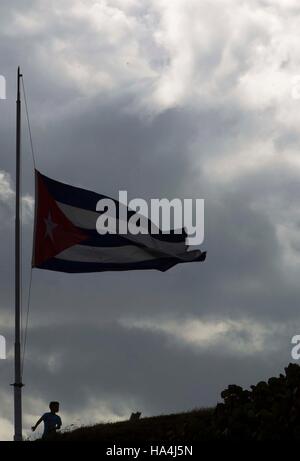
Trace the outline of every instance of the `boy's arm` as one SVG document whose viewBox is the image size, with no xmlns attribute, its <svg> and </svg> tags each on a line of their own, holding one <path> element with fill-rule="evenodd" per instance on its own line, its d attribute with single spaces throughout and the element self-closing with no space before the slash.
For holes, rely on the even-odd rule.
<svg viewBox="0 0 300 461">
<path fill-rule="evenodd" d="M 59 420 L 57 424 L 57 429 L 60 429 L 62 425 L 62 421 L 60 417 L 59 416 Z"/>
<path fill-rule="evenodd" d="M 43 420 L 43 415 L 32 428 L 32 431 L 35 431 L 38 426 Z"/>
</svg>

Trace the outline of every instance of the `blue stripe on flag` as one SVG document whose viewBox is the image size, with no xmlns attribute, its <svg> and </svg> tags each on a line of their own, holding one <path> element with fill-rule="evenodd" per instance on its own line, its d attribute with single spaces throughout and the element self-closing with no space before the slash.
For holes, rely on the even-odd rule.
<svg viewBox="0 0 300 461">
<path fill-rule="evenodd" d="M 132 263 L 90 263 L 74 261 L 68 261 L 56 258 L 52 258 L 36 268 L 70 273 L 88 273 L 92 272 L 115 271 L 143 270 L 150 269 L 158 270 L 163 272 L 169 269 L 181 261 L 180 261 L 175 258 L 164 258 Z"/>
</svg>

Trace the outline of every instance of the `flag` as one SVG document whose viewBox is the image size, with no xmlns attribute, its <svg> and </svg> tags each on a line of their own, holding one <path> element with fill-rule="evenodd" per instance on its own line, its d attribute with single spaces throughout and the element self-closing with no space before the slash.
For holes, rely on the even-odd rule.
<svg viewBox="0 0 300 461">
<path fill-rule="evenodd" d="M 71 273 L 155 269 L 165 271 L 179 263 L 205 260 L 206 253 L 199 250 L 188 251 L 186 240 L 187 234 L 183 229 L 181 233 L 171 232 L 167 234 L 161 232 L 135 235 L 115 233 L 99 234 L 96 227 L 96 222 L 101 213 L 95 209 L 99 200 L 110 198 L 103 195 L 56 181 L 45 176 L 36 170 L 35 175 L 35 218 L 32 266 L 36 268 Z M 129 217 L 136 213 L 126 208 Z M 117 207 L 123 205 L 114 200 Z M 119 213 L 115 220 L 121 219 Z M 148 220 L 150 230 L 152 223 Z"/>
</svg>

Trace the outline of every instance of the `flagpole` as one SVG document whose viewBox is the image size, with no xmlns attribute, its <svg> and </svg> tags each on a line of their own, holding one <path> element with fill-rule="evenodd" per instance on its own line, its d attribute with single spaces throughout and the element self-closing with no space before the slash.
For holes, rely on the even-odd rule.
<svg viewBox="0 0 300 461">
<path fill-rule="evenodd" d="M 17 90 L 16 113 L 16 189 L 15 212 L 15 336 L 14 375 L 14 441 L 22 441 L 22 392 L 21 359 L 21 312 L 20 308 L 21 294 L 20 277 L 21 273 L 20 260 L 20 238 L 21 234 L 20 221 L 20 193 L 21 153 L 21 110 L 20 87 L 20 82 L 22 75 L 20 72 L 20 68 L 18 66 L 17 77 Z"/>
</svg>

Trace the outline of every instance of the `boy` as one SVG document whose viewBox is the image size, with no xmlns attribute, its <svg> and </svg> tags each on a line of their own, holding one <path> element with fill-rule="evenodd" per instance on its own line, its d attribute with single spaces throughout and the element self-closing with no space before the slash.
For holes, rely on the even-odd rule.
<svg viewBox="0 0 300 461">
<path fill-rule="evenodd" d="M 50 412 L 48 412 L 42 415 L 42 416 L 32 428 L 32 431 L 35 431 L 39 424 L 43 421 L 44 423 L 44 432 L 42 438 L 44 439 L 48 438 L 49 435 L 55 434 L 56 430 L 60 429 L 62 425 L 62 423 L 61 419 L 56 413 L 60 412 L 59 411 L 59 402 L 53 401 L 49 403 L 49 406 Z"/>
</svg>

